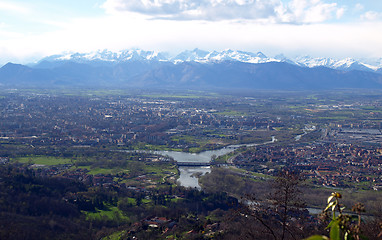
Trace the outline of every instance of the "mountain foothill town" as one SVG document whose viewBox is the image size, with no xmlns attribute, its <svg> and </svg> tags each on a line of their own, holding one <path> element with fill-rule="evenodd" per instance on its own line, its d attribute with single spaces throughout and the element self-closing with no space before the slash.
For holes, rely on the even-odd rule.
<svg viewBox="0 0 382 240">
<path fill-rule="evenodd" d="M 363 62 L 350 59 L 340 60 L 306 57 L 292 60 L 280 55 L 271 59 L 263 54 L 235 51 L 209 52 L 196 49 L 169 58 L 166 54 L 134 49 L 116 53 L 105 51 L 56 55 L 28 65 L 9 63 L 0 68 L 0 239 L 277 239 L 380 239 L 382 235 L 382 79 L 380 62 Z"/>
</svg>

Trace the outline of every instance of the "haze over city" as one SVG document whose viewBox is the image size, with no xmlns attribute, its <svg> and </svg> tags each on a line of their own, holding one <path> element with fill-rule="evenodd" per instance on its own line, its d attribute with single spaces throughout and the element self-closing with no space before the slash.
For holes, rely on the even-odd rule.
<svg viewBox="0 0 382 240">
<path fill-rule="evenodd" d="M 261 51 L 268 55 L 284 54 L 290 57 L 301 55 L 310 55 L 314 57 L 357 58 L 381 58 L 382 51 L 382 2 L 370 0 L 365 1 L 345 0 L 330 1 L 320 0 L 247 0 L 211 1 L 203 0 L 181 1 L 165 0 L 135 1 L 119 0 L 46 1 L 38 0 L 29 1 L 21 0 L 0 2 L 0 65 L 8 62 L 27 63 L 39 60 L 43 57 L 64 52 L 86 52 L 107 49 L 114 51 L 125 49 L 138 48 L 147 50 L 164 51 L 176 54 L 184 50 L 198 48 L 210 51 L 215 50 L 233 49 L 256 52 Z"/>
</svg>

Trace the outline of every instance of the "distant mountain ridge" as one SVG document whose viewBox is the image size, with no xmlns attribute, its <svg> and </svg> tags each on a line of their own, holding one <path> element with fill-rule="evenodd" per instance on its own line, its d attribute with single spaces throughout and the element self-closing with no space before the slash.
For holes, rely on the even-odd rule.
<svg viewBox="0 0 382 240">
<path fill-rule="evenodd" d="M 150 51 L 146 51 L 139 49 L 134 49 L 124 50 L 117 52 L 113 52 L 106 50 L 84 53 L 69 53 L 58 55 L 49 56 L 41 60 L 36 64 L 31 66 L 38 66 L 43 62 L 50 62 L 71 61 L 79 63 L 104 62 L 117 63 L 131 61 L 157 61 L 177 63 L 184 62 L 214 63 L 224 61 L 236 61 L 246 63 L 257 63 L 282 62 L 298 65 L 297 66 L 313 68 L 314 67 L 326 67 L 339 70 L 358 70 L 376 72 L 382 72 L 382 58 L 372 64 L 353 59 L 352 58 L 338 59 L 319 57 L 313 58 L 308 56 L 298 57 L 294 59 L 288 58 L 281 54 L 274 57 L 269 57 L 261 52 L 253 53 L 252 52 L 238 51 L 229 49 L 218 52 L 219 51 L 213 51 L 209 52 L 203 50 L 197 49 L 184 51 L 173 57 L 168 54 L 169 53 Z"/>
<path fill-rule="evenodd" d="M 135 49 L 115 52 L 105 50 L 88 53 L 70 53 L 46 57 L 38 62 L 27 66 L 9 63 L 0 68 L 0 86 L 9 87 L 127 87 L 150 88 L 197 89 L 269 89 L 302 90 L 334 89 L 347 88 L 382 89 L 382 72 L 380 66 L 372 66 L 352 59 L 336 60 L 328 58 L 317 58 L 303 57 L 293 60 L 289 59 L 282 55 L 271 58 L 260 52 L 256 53 L 230 50 L 208 52 L 198 49 L 183 52 L 173 57 L 165 53 Z"/>
</svg>

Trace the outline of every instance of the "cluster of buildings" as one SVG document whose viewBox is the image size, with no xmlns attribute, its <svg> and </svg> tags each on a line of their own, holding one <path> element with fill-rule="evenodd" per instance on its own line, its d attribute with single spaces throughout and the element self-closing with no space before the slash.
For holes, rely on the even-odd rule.
<svg viewBox="0 0 382 240">
<path fill-rule="evenodd" d="M 246 142 L 262 138 L 261 134 L 270 130 L 278 134 L 284 142 L 304 125 L 310 124 L 317 125 L 317 135 L 308 141 L 313 142 L 320 138 L 320 143 L 305 145 L 300 144 L 309 137 L 306 131 L 289 146 L 263 146 L 243 153 L 235 157 L 234 164 L 250 170 L 267 174 L 272 173 L 277 167 L 286 166 L 299 169 L 316 184 L 337 187 L 351 186 L 353 182 L 368 183 L 367 188 L 378 187 L 381 182 L 381 155 L 382 133 L 379 119 L 380 112 L 373 110 L 381 108 L 380 101 L 371 102 L 366 106 L 362 101 L 352 104 L 317 104 L 316 100 L 301 98 L 293 98 L 274 96 L 270 98 L 217 97 L 199 98 L 132 96 L 80 96 L 45 94 L 8 94 L 0 100 L 0 141 L 10 144 L 27 144 L 33 147 L 50 146 L 119 146 L 137 148 L 148 145 L 160 145 L 168 148 L 185 150 L 193 148 L 215 149 L 226 145 Z M 76 177 L 86 181 L 92 181 L 96 184 L 112 184 L 111 180 L 104 176 L 92 180 L 78 172 Z M 368 115 L 357 117 L 357 110 L 368 111 Z M 349 121 L 346 117 L 350 114 L 355 120 Z M 0 163 L 8 160 L 0 158 Z"/>
<path fill-rule="evenodd" d="M 382 183 L 382 147 L 360 146 L 348 144 L 328 143 L 318 143 L 312 145 L 270 146 L 272 145 L 260 146 L 246 151 L 236 156 L 233 160 L 233 164 L 252 171 L 270 174 L 276 169 L 282 167 L 286 167 L 300 170 L 306 178 L 310 180 L 314 184 L 330 187 L 348 188 L 359 187 L 363 189 L 377 189 Z"/>
<path fill-rule="evenodd" d="M 332 127 L 326 132 L 325 141 L 328 142 L 341 142 L 350 144 L 361 143 L 366 143 L 371 145 L 375 145 L 377 146 L 382 144 L 382 130 L 377 128 L 372 129 L 364 128 L 345 128 L 340 125 L 335 126 L 337 127 Z"/>
<path fill-rule="evenodd" d="M 270 118 L 261 114 L 248 115 L 240 112 L 221 112 L 225 107 L 234 104 L 230 101 L 222 98 L 206 100 L 149 100 L 143 97 L 107 97 L 101 98 L 62 96 L 38 95 L 23 96 L 18 95 L 10 95 L 0 101 L 0 140 L 27 143 L 35 146 L 44 145 L 109 145 L 130 146 L 140 142 L 163 145 L 174 148 L 189 148 L 191 143 L 175 137 L 182 135 L 188 135 L 197 138 L 216 138 L 223 142 L 237 140 L 249 130 L 258 129 L 268 129 L 281 124 L 280 120 Z M 221 109 L 216 111 L 216 107 Z"/>
</svg>

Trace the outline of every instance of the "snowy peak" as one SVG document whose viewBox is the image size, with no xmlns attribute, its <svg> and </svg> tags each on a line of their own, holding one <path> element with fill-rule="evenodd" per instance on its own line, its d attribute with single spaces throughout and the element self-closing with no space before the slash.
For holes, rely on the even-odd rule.
<svg viewBox="0 0 382 240">
<path fill-rule="evenodd" d="M 113 52 L 106 50 L 99 51 L 86 53 L 67 53 L 60 55 L 54 55 L 43 59 L 39 62 L 46 61 L 50 62 L 59 61 L 71 61 L 79 63 L 98 62 L 114 62 L 137 61 L 160 61 L 167 60 L 163 53 L 156 52 L 152 51 L 146 51 L 138 49 L 132 49 L 130 50 L 125 50 L 117 52 Z"/>
<path fill-rule="evenodd" d="M 265 55 L 260 52 L 256 54 L 248 52 L 240 51 L 236 51 L 228 49 L 221 52 L 217 52 L 215 51 L 209 54 L 209 59 L 215 61 L 237 61 L 241 62 L 254 63 L 267 62 L 271 59 L 268 59 Z"/>
<path fill-rule="evenodd" d="M 206 61 L 206 58 L 209 53 L 209 52 L 201 50 L 197 48 L 195 48 L 195 49 L 191 51 L 187 50 L 182 52 L 175 57 L 170 60 L 176 63 L 181 62 L 185 62 L 194 61 L 201 62 Z"/>
<path fill-rule="evenodd" d="M 351 68 L 354 64 L 358 64 L 357 61 L 351 58 L 346 58 L 342 60 L 340 60 L 338 61 L 333 64 L 333 67 L 337 69 L 342 69 Z"/>
<path fill-rule="evenodd" d="M 375 71 L 379 68 L 363 63 L 359 62 L 351 58 L 346 58 L 335 63 L 333 67 L 333 68 L 341 70 L 370 70 L 370 69 Z"/>
<path fill-rule="evenodd" d="M 117 52 L 112 52 L 107 50 L 85 53 L 66 53 L 59 55 L 54 55 L 43 59 L 39 62 L 45 61 L 50 62 L 71 61 L 79 63 L 98 62 L 111 62 L 142 61 L 164 61 L 176 63 L 185 62 L 198 62 L 202 63 L 228 61 L 236 61 L 248 63 L 255 63 L 278 62 L 281 60 L 269 58 L 261 52 L 255 53 L 234 50 L 228 49 L 220 52 L 216 51 L 209 52 L 195 48 L 197 49 L 184 51 L 172 58 L 167 56 L 168 54 L 159 52 L 139 50 L 141 49 L 124 50 Z"/>
<path fill-rule="evenodd" d="M 334 59 L 330 58 L 312 58 L 308 56 L 304 56 L 302 57 L 298 57 L 295 61 L 296 64 L 303 67 L 307 67 L 310 68 L 322 66 L 331 68 L 336 62 Z"/>
<path fill-rule="evenodd" d="M 119 56 L 117 59 L 117 61 L 167 61 L 167 59 L 163 53 L 152 51 L 146 51 L 138 49 L 136 50 L 128 50 L 119 52 Z"/>
<path fill-rule="evenodd" d="M 352 58 L 347 58 L 339 60 L 338 60 L 331 58 L 312 58 L 308 56 L 302 56 L 304 57 L 300 57 L 296 58 L 294 62 L 299 66 L 311 68 L 318 67 L 326 67 L 338 70 L 350 71 L 351 70 L 373 71 L 377 71 L 381 66 L 374 66 L 369 64 L 363 63 Z"/>
<path fill-rule="evenodd" d="M 41 67 L 47 67 L 56 65 L 68 61 L 79 63 L 97 63 L 95 64 L 129 62 L 133 61 L 142 62 L 168 62 L 177 64 L 184 62 L 213 63 L 231 61 L 255 64 L 273 62 L 283 62 L 307 68 L 324 67 L 345 71 L 358 70 L 376 72 L 382 72 L 382 58 L 366 61 L 368 60 L 359 61 L 351 58 L 339 59 L 321 57 L 317 58 L 306 56 L 298 57 L 294 59 L 288 58 L 282 54 L 278 55 L 273 58 L 267 56 L 261 52 L 255 53 L 228 49 L 221 51 L 206 51 L 196 48 L 193 50 L 187 50 L 180 53 L 174 57 L 171 57 L 166 53 L 151 51 L 146 51 L 139 49 L 133 49 L 114 52 L 108 50 L 104 50 L 86 53 L 67 53 L 59 55 L 55 55 L 42 59 L 37 65 Z"/>
<path fill-rule="evenodd" d="M 260 52 L 256 53 L 247 52 L 228 49 L 220 52 L 216 51 L 208 52 L 197 49 L 192 50 L 194 51 L 184 51 L 171 60 L 176 63 L 183 62 L 189 62 L 191 61 L 203 63 L 211 62 L 234 61 L 249 63 L 261 63 L 279 61 L 275 59 L 269 58 Z"/>
</svg>

